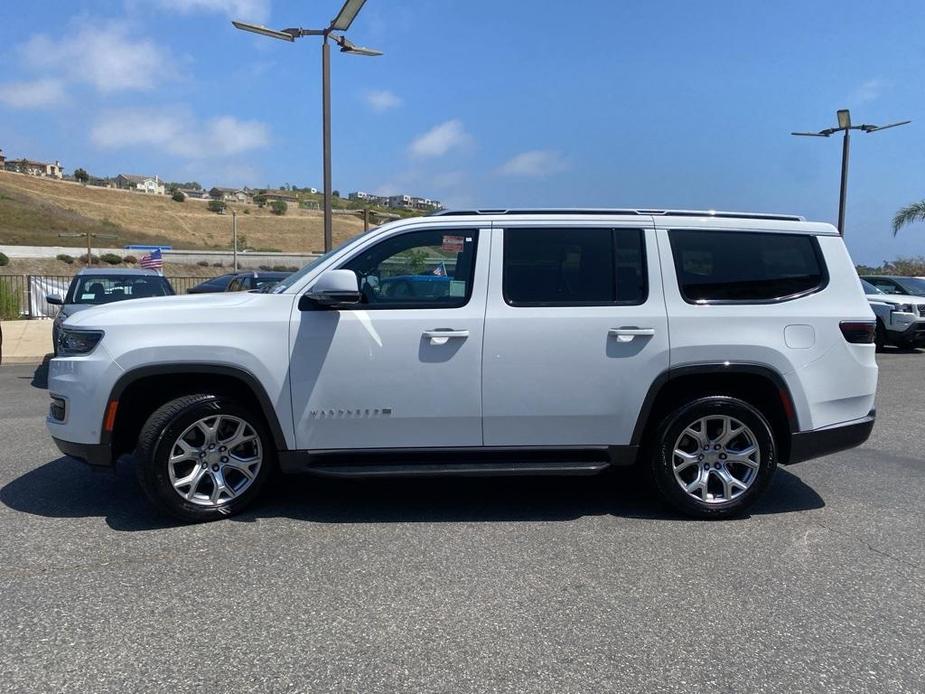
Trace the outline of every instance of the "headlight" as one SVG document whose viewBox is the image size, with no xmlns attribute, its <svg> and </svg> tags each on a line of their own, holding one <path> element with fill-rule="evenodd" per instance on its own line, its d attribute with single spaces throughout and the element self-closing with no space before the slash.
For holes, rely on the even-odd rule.
<svg viewBox="0 0 925 694">
<path fill-rule="evenodd" d="M 910 313 L 914 312 L 914 307 L 910 304 L 900 304 L 895 307 L 893 311 L 899 312 Z"/>
<path fill-rule="evenodd" d="M 62 328 L 59 336 L 58 345 L 58 356 L 65 356 L 86 355 L 93 351 L 104 335 L 102 331 L 77 330 Z"/>
</svg>

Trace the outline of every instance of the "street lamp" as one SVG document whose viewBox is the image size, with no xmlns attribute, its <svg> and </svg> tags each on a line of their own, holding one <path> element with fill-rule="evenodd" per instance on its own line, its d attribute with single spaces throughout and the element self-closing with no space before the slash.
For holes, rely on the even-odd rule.
<svg viewBox="0 0 925 694">
<path fill-rule="evenodd" d="M 868 133 L 874 132 L 907 124 L 912 122 L 908 120 L 883 126 L 867 124 L 852 126 L 849 109 L 842 109 L 837 111 L 837 117 L 838 127 L 824 129 L 818 132 L 792 132 L 791 134 L 797 136 L 820 137 L 828 137 L 837 132 L 844 131 L 842 154 L 838 222 L 837 226 L 840 234 L 843 236 L 845 232 L 845 222 L 850 136 L 850 130 L 858 130 Z"/>
<path fill-rule="evenodd" d="M 354 44 L 343 36 L 331 33 L 335 31 L 343 32 L 348 29 L 367 0 L 346 0 L 340 11 L 327 28 L 315 29 L 289 28 L 277 31 L 263 26 L 237 21 L 232 22 L 234 28 L 293 43 L 295 39 L 307 36 L 319 36 L 323 37 L 322 52 L 323 148 L 324 246 L 326 252 L 332 249 L 332 192 L 331 169 L 331 121 L 330 86 L 330 54 L 329 39 L 340 47 L 341 52 L 365 56 L 380 56 L 383 52 Z"/>
</svg>

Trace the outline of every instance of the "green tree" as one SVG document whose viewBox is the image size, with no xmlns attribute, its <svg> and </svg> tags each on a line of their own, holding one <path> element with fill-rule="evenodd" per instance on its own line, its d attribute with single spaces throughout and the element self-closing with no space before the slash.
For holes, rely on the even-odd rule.
<svg viewBox="0 0 925 694">
<path fill-rule="evenodd" d="M 265 194 L 261 193 L 258 193 L 253 196 L 253 201 L 258 207 L 262 208 L 266 206 L 267 202 L 267 198 Z"/>
<path fill-rule="evenodd" d="M 903 207 L 896 213 L 892 221 L 893 234 L 896 235 L 901 228 L 917 221 L 925 221 L 925 199 Z"/>
<path fill-rule="evenodd" d="M 338 190 L 333 190 L 332 192 L 332 196 L 335 198 L 340 198 L 341 196 L 340 191 Z"/>
<path fill-rule="evenodd" d="M 79 168 L 74 171 L 74 177 L 78 182 L 82 184 L 86 184 L 89 180 L 90 176 L 86 170 L 82 168 Z"/>
<path fill-rule="evenodd" d="M 272 213 L 280 216 L 285 215 L 288 209 L 288 205 L 285 201 L 279 200 L 275 200 L 270 204 L 270 208 Z"/>
<path fill-rule="evenodd" d="M 226 203 L 221 200 L 216 200 L 212 199 L 214 200 L 210 200 L 207 206 L 209 211 L 217 213 L 223 213 L 226 207 Z"/>
<path fill-rule="evenodd" d="M 186 198 L 185 194 L 175 189 L 172 195 L 172 200 L 176 202 L 185 202 Z"/>
</svg>

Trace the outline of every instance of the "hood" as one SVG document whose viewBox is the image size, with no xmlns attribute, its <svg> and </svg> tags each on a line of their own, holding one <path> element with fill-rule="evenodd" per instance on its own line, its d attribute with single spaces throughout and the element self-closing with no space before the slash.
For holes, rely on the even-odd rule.
<svg viewBox="0 0 925 694">
<path fill-rule="evenodd" d="M 869 301 L 892 304 L 910 304 L 915 306 L 919 306 L 925 304 L 925 297 L 913 295 L 889 294 L 867 294 L 866 297 Z"/>
<path fill-rule="evenodd" d="M 293 295 L 254 294 L 247 292 L 226 293 L 191 294 L 172 296 L 135 299 L 97 306 L 88 306 L 83 310 L 68 316 L 65 324 L 69 327 L 105 327 L 109 325 L 149 325 L 161 323 L 207 323 L 213 315 L 220 315 L 226 320 L 225 311 L 235 311 L 260 305 L 278 300 L 294 300 Z"/>
</svg>

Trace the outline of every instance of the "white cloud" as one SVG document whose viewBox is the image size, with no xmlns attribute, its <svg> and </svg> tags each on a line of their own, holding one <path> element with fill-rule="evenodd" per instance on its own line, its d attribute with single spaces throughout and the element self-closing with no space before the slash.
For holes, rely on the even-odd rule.
<svg viewBox="0 0 925 694">
<path fill-rule="evenodd" d="M 128 25 L 118 22 L 110 22 L 100 25 L 83 24 L 63 38 L 37 34 L 20 47 L 25 65 L 35 70 L 53 73 L 74 82 L 89 83 L 101 92 L 148 89 L 159 82 L 172 70 L 167 52 L 151 40 L 131 35 Z"/>
<path fill-rule="evenodd" d="M 231 18 L 252 22 L 264 22 L 269 18 L 270 10 L 270 0 L 158 0 L 158 4 L 165 9 L 175 11 L 185 15 L 196 12 L 206 12 L 221 13 Z"/>
<path fill-rule="evenodd" d="M 855 101 L 862 103 L 873 101 L 879 98 L 884 89 L 888 87 L 888 83 L 883 80 L 877 79 L 873 79 L 865 82 L 859 86 L 855 93 Z"/>
<path fill-rule="evenodd" d="M 413 140 L 409 148 L 411 155 L 417 157 L 436 157 L 443 156 L 451 150 L 460 148 L 468 144 L 472 138 L 465 130 L 461 121 L 456 118 L 436 126 Z"/>
<path fill-rule="evenodd" d="M 0 84 L 0 102 L 12 108 L 38 108 L 58 105 L 67 100 L 63 85 L 59 80 L 51 79 L 42 79 L 30 82 L 16 82 Z"/>
<path fill-rule="evenodd" d="M 549 150 L 532 150 L 518 154 L 503 164 L 498 171 L 501 175 L 539 178 L 562 172 L 568 168 L 567 163 L 559 153 Z"/>
<path fill-rule="evenodd" d="M 267 125 L 257 121 L 242 121 L 232 116 L 222 116 L 203 122 L 198 121 L 183 110 L 164 110 L 130 109 L 108 112 L 97 121 L 91 131 L 91 141 L 98 146 L 107 149 L 148 147 L 162 149 L 176 156 L 187 159 L 202 159 L 227 157 L 266 146 L 270 140 Z"/>
<path fill-rule="evenodd" d="M 365 93 L 365 99 L 370 108 L 375 111 L 380 112 L 395 108 L 402 104 L 402 99 L 389 90 L 372 90 Z"/>
</svg>

